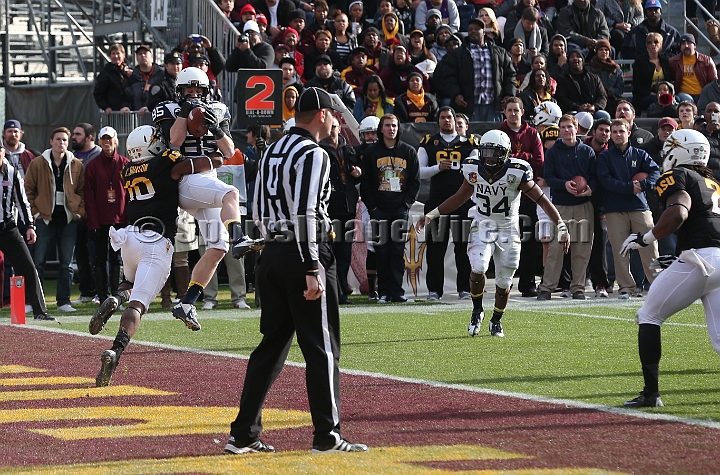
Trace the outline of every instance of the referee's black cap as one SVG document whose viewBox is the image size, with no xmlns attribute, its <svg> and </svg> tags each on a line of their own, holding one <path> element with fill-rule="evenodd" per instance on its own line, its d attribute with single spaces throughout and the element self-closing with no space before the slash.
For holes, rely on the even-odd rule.
<svg viewBox="0 0 720 475">
<path fill-rule="evenodd" d="M 315 111 L 325 109 L 332 109 L 339 112 L 343 112 L 342 104 L 335 104 L 329 94 L 323 89 L 315 87 L 307 87 L 301 95 L 296 104 L 296 108 L 297 112 L 302 112 Z"/>
</svg>

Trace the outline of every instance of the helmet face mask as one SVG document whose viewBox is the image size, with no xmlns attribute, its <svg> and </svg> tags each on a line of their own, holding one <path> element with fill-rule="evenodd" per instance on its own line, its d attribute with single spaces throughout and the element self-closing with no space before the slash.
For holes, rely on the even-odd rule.
<svg viewBox="0 0 720 475">
<path fill-rule="evenodd" d="M 126 142 L 127 157 L 134 163 L 141 163 L 161 155 L 168 149 L 159 130 L 155 127 L 148 125 L 143 125 L 133 130 L 128 136 Z"/>
<path fill-rule="evenodd" d="M 176 84 L 176 93 L 178 101 L 193 100 L 197 100 L 206 101 L 210 92 L 210 83 L 207 74 L 199 68 L 189 67 L 180 71 L 177 77 Z M 192 94 L 188 94 L 186 88 L 199 88 L 201 91 L 192 91 Z"/>
<path fill-rule="evenodd" d="M 509 137 L 505 132 L 497 130 L 492 130 L 485 133 L 480 140 L 479 149 L 479 157 L 483 167 L 491 171 L 496 170 L 504 166 L 506 161 L 510 154 L 511 144 Z"/>
<path fill-rule="evenodd" d="M 674 132 L 668 137 L 663 146 L 661 153 L 661 172 L 664 173 L 672 169 L 682 165 L 699 166 L 707 166 L 710 152 L 710 146 L 707 138 L 701 133 L 697 131 L 689 129 L 682 129 Z"/>
</svg>

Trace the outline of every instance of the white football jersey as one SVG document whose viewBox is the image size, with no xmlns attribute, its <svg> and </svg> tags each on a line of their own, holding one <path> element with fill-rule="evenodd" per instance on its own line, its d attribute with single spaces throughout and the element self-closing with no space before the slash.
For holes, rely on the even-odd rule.
<svg viewBox="0 0 720 475">
<path fill-rule="evenodd" d="M 187 157 L 198 156 L 203 156 L 218 151 L 217 142 L 209 131 L 205 136 L 198 138 L 188 133 L 184 142 L 180 147 L 180 151 L 182 155 Z M 168 119 L 173 120 L 177 117 L 180 107 L 177 103 L 166 101 L 157 105 L 152 112 L 152 118 L 154 123 L 161 127 L 161 122 Z M 219 122 L 230 121 L 230 114 L 227 107 L 224 103 L 215 101 L 208 101 L 203 103 L 203 106 L 211 108 L 215 115 L 220 119 Z"/>
<path fill-rule="evenodd" d="M 491 221 L 499 228 L 517 227 L 519 221 L 520 185 L 533 179 L 533 172 L 529 163 L 520 159 L 509 157 L 502 168 L 493 174 L 489 174 L 483 166 L 479 158 L 472 157 L 462 161 L 461 170 L 465 180 L 475 189 L 471 198 L 475 205 L 469 212 L 469 216 L 479 223 Z"/>
</svg>

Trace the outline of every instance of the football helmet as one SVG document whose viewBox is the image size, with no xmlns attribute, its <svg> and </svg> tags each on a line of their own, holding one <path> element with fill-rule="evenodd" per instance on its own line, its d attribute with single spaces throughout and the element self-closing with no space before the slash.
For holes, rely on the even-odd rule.
<svg viewBox="0 0 720 475">
<path fill-rule="evenodd" d="M 360 137 L 362 141 L 368 143 L 365 139 L 364 133 L 369 132 L 374 132 L 377 134 L 380 121 L 378 117 L 374 116 L 370 116 L 364 118 L 359 125 L 359 131 Z"/>
<path fill-rule="evenodd" d="M 536 127 L 541 125 L 548 126 L 554 125 L 559 126 L 559 121 L 563 114 L 561 109 L 556 103 L 549 101 L 544 101 L 537 105 L 534 110 L 533 125 Z"/>
<path fill-rule="evenodd" d="M 178 74 L 176 82 L 176 95 L 179 101 L 191 99 L 197 99 L 206 100 L 210 92 L 210 82 L 206 73 L 199 68 L 189 67 L 182 70 Z M 187 87 L 199 87 L 203 90 L 201 97 L 195 97 L 187 98 L 183 90 Z"/>
<path fill-rule="evenodd" d="M 162 155 L 167 149 L 159 129 L 153 126 L 147 125 L 143 125 L 133 130 L 128 136 L 126 140 L 126 145 L 127 155 L 131 161 L 140 163 L 158 156 Z"/>
<path fill-rule="evenodd" d="M 509 156 L 511 149 L 511 142 L 509 137 L 505 132 L 498 130 L 490 130 L 484 134 L 480 140 L 479 147 L 479 153 L 480 161 L 486 169 L 496 169 L 502 167 Z"/>
<path fill-rule="evenodd" d="M 686 165 L 707 166 L 710 153 L 710 147 L 708 139 L 700 132 L 690 129 L 682 129 L 674 132 L 666 139 L 661 152 L 661 168 L 663 173 L 681 165 Z"/>
</svg>

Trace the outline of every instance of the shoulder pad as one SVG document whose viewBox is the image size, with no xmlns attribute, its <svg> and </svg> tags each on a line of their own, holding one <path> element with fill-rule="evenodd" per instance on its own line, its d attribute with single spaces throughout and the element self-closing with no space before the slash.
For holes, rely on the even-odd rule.
<svg viewBox="0 0 720 475">
<path fill-rule="evenodd" d="M 519 169 L 520 170 L 527 171 L 532 169 L 530 165 L 527 161 L 520 159 L 511 157 L 509 158 L 510 164 L 509 168 Z"/>
</svg>

